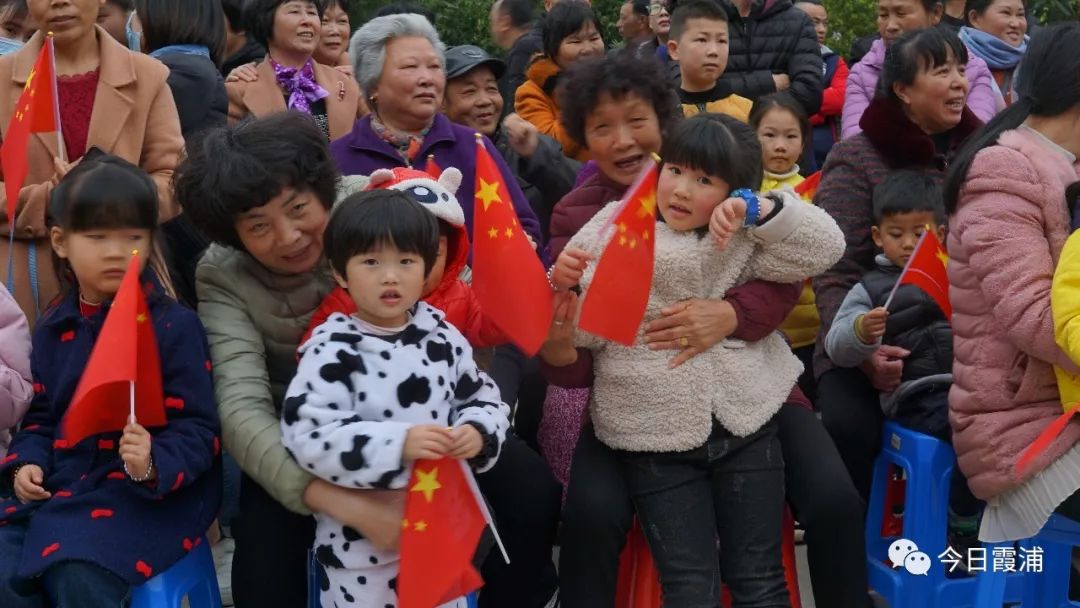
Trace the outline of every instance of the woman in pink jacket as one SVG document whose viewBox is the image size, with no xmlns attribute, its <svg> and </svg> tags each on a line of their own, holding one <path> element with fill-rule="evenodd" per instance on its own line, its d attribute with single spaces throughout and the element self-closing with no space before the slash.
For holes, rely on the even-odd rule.
<svg viewBox="0 0 1080 608">
<path fill-rule="evenodd" d="M 844 100 L 841 123 L 841 137 L 845 139 L 861 132 L 860 121 L 864 112 L 874 97 L 888 46 L 906 32 L 936 26 L 940 21 L 944 10 L 941 0 L 877 0 L 877 23 L 880 39 L 874 41 L 869 52 L 850 69 Z M 987 122 L 994 117 L 996 110 L 996 96 L 992 75 L 984 60 L 969 52 L 965 73 L 970 85 L 966 104 L 981 121 Z"/>
<path fill-rule="evenodd" d="M 30 360 L 31 343 L 28 323 L 21 309 L 5 287 L 0 284 L 0 457 L 5 455 L 10 441 L 11 431 L 27 412 L 32 395 Z"/>
<path fill-rule="evenodd" d="M 952 166 L 946 184 L 946 205 L 950 215 L 948 240 L 950 292 L 955 340 L 954 384 L 950 393 L 950 420 L 960 466 L 975 496 L 988 501 L 980 532 L 981 541 L 999 541 L 1026 538 L 1038 531 L 1056 509 L 1080 520 L 1080 424 L 1074 421 L 1049 447 L 1021 470 L 1017 465 L 1021 453 L 1063 412 L 1052 366 L 1078 371 L 1055 342 L 1050 299 L 1051 282 L 1057 260 L 1071 229 L 1066 189 L 1080 178 L 1080 54 L 1060 52 L 1062 48 L 1080 48 L 1080 23 L 1048 27 L 1036 36 L 1021 69 L 1019 99 L 966 144 Z"/>
</svg>

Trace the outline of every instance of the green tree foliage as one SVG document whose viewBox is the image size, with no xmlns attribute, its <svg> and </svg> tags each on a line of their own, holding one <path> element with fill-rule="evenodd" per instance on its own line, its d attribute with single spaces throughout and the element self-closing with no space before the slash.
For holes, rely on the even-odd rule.
<svg viewBox="0 0 1080 608">
<path fill-rule="evenodd" d="M 827 43 L 834 51 L 844 56 L 848 56 L 854 39 L 876 32 L 876 0 L 822 0 L 829 17 L 829 31 Z"/>
</svg>

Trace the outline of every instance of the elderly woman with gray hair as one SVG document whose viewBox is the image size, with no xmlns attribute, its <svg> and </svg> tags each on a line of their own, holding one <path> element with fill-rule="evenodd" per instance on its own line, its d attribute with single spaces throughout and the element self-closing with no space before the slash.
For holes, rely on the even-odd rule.
<svg viewBox="0 0 1080 608">
<path fill-rule="evenodd" d="M 289 110 L 298 111 L 312 116 L 329 140 L 334 140 L 347 134 L 358 117 L 367 111 L 355 82 L 342 71 L 316 63 L 313 58 L 320 41 L 324 3 L 312 0 L 248 0 L 244 13 L 249 35 L 269 50 L 266 58 L 256 67 L 245 66 L 240 73 L 231 75 L 226 84 L 229 101 L 228 117 L 231 124 L 250 116 L 259 117 Z"/>
<path fill-rule="evenodd" d="M 357 122 L 350 133 L 332 144 L 331 151 L 343 175 L 369 175 L 377 169 L 401 167 L 424 169 L 432 165 L 442 168 L 455 167 L 461 171 L 463 179 L 457 191 L 464 211 L 466 228 L 472 233 L 473 194 L 477 150 L 475 130 L 451 122 L 441 111 L 446 82 L 444 46 L 434 28 L 423 16 L 416 14 L 397 14 L 374 18 L 353 34 L 349 51 L 357 81 L 372 112 Z M 491 141 L 482 136 L 482 140 L 500 170 L 523 228 L 538 245 L 542 242 L 539 223 L 512 173 Z"/>
<path fill-rule="evenodd" d="M 331 152 L 343 175 L 369 175 L 376 170 L 403 167 L 422 169 L 456 167 L 463 175 L 457 194 L 463 208 L 466 228 L 472 232 L 474 183 L 478 148 L 475 129 L 453 123 L 441 112 L 446 81 L 444 47 L 431 23 L 418 14 L 395 14 L 372 19 L 353 35 L 349 52 L 358 81 L 372 112 L 356 122 L 351 133 L 331 143 Z M 543 608 L 554 604 L 558 578 L 551 557 L 560 506 L 560 488 L 544 460 L 515 435 L 509 433 L 496 466 L 477 477 L 479 488 L 491 504 L 496 523 L 510 555 L 510 565 L 505 564 L 497 551 L 488 556 L 480 571 L 486 583 L 479 597 L 481 607 Z M 500 170 L 522 227 L 537 244 L 543 243 L 539 224 L 515 177 L 492 142 L 480 134 L 480 140 Z M 517 380 L 502 378 L 492 370 L 506 401 L 513 404 Z"/>
</svg>

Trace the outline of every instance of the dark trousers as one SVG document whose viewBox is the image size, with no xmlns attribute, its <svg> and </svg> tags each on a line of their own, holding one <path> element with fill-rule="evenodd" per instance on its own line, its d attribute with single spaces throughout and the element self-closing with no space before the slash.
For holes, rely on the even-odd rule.
<svg viewBox="0 0 1080 608">
<path fill-rule="evenodd" d="M 82 608 L 121 608 L 127 604 L 130 588 L 124 580 L 101 567 L 85 561 L 69 561 L 61 562 L 48 568 L 40 579 L 25 581 L 16 578 L 26 532 L 25 523 L 14 523 L 0 528 L 0 605 L 4 608 L 44 608 L 50 606 L 57 608 L 77 607 Z"/>
<path fill-rule="evenodd" d="M 737 437 L 715 423 L 709 439 L 701 447 L 681 452 L 617 452 L 629 491 L 658 570 L 665 604 L 685 608 L 713 608 L 720 603 L 720 574 L 731 592 L 734 607 L 787 608 L 791 605 L 785 584 L 781 553 L 781 537 L 784 502 L 783 461 L 774 421 L 747 437 Z M 721 547 L 719 565 L 716 560 L 717 538 Z"/>
<path fill-rule="evenodd" d="M 478 485 L 491 506 L 493 516 L 511 559 L 508 567 L 497 549 L 489 553 L 480 572 L 486 584 L 481 593 L 481 606 L 488 608 L 516 607 L 541 608 L 554 594 L 559 583 L 551 557 L 557 523 L 561 489 L 542 458 L 513 435 L 508 435 L 498 462 L 491 470 L 477 476 Z M 235 544 L 232 580 L 234 601 L 237 608 L 293 608 L 306 605 L 307 587 L 307 556 L 314 539 L 314 518 L 293 514 L 275 501 L 254 481 L 244 475 L 241 485 L 240 513 L 233 525 Z"/>
<path fill-rule="evenodd" d="M 537 438 L 547 387 L 547 383 L 541 373 L 538 359 L 526 357 L 520 350 L 511 345 L 496 347 L 489 374 L 498 386 L 503 400 L 513 408 L 512 420 L 515 435 L 521 439 L 536 452 L 540 451 Z"/>
<path fill-rule="evenodd" d="M 855 368 L 834 368 L 822 374 L 818 380 L 816 406 L 822 414 L 822 421 L 833 441 L 858 491 L 865 502 L 869 498 L 874 460 L 880 451 L 882 426 L 884 418 L 880 405 L 879 394 L 862 371 Z"/>
<path fill-rule="evenodd" d="M 806 540 L 815 602 L 820 606 L 866 607 L 870 605 L 865 562 L 864 525 L 864 507 L 829 436 L 812 413 L 798 405 L 784 405 L 777 416 L 778 432 L 785 465 L 786 496 L 794 514 L 806 531 Z M 575 451 L 561 533 L 560 569 L 561 601 L 565 608 L 592 608 L 614 605 L 619 557 L 632 521 L 633 507 L 615 453 L 597 440 L 591 427 L 586 427 Z"/>
</svg>

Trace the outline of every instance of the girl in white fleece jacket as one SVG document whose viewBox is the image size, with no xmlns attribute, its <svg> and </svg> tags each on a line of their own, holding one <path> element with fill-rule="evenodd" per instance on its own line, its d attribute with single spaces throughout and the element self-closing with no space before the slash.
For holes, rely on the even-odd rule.
<svg viewBox="0 0 1080 608">
<path fill-rule="evenodd" d="M 834 265 L 846 246 L 842 232 L 827 214 L 787 193 L 773 193 L 758 200 L 758 213 L 741 190 L 760 187 L 762 171 L 760 145 L 748 125 L 727 116 L 704 113 L 682 122 L 665 140 L 656 198 L 661 220 L 656 224 L 654 274 L 647 307 L 635 344 L 629 347 L 577 331 L 575 341 L 593 352 L 595 378 L 590 413 L 598 439 L 615 450 L 661 577 L 665 605 L 688 607 L 718 606 L 720 574 L 732 593 L 734 606 L 789 606 L 780 551 L 784 495 L 783 464 L 773 418 L 799 376 L 802 366 L 778 332 L 754 344 L 728 339 L 673 369 L 666 351 L 652 351 L 641 340 L 645 326 L 672 303 L 694 298 L 721 298 L 728 289 L 754 279 L 796 284 Z M 552 271 L 552 283 L 561 290 L 578 284 L 587 291 L 595 270 L 585 249 L 594 249 L 619 204 L 612 203 L 596 215 L 569 243 Z M 716 558 L 716 536 L 722 549 L 719 567 Z"/>
</svg>

